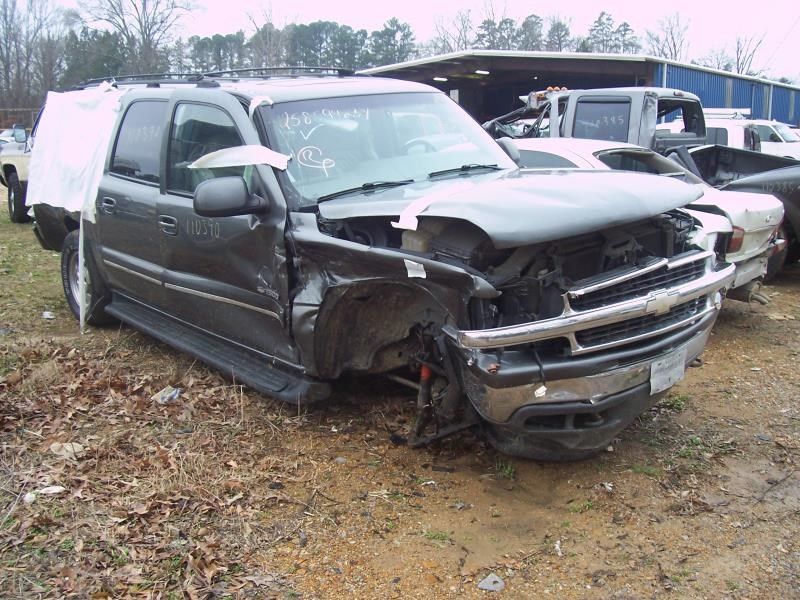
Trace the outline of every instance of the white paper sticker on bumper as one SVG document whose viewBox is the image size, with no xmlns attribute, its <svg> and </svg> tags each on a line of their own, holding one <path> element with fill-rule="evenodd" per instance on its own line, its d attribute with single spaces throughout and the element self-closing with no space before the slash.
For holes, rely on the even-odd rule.
<svg viewBox="0 0 800 600">
<path fill-rule="evenodd" d="M 662 358 L 652 362 L 650 376 L 650 394 L 653 395 L 668 389 L 680 380 L 684 376 L 686 357 L 687 351 L 685 347 L 677 351 L 673 352 Z"/>
</svg>

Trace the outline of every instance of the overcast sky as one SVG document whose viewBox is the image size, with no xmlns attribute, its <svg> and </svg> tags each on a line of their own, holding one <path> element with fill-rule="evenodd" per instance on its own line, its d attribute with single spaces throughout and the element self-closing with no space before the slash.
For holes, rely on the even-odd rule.
<svg viewBox="0 0 800 600">
<path fill-rule="evenodd" d="M 657 29 L 659 18 L 677 11 L 688 22 L 689 58 L 698 58 L 718 48 L 727 47 L 728 53 L 732 53 L 737 35 L 766 36 L 753 64 L 753 68 L 765 68 L 771 77 L 787 76 L 800 82 L 800 2 L 796 0 L 761 0 L 757 2 L 713 2 L 701 0 L 673 0 L 661 3 L 645 0 L 615 0 L 559 2 L 532 2 L 528 0 L 493 0 L 495 17 L 508 16 L 518 21 L 532 13 L 545 17 L 554 13 L 550 6 L 557 8 L 562 16 L 570 21 L 573 35 L 584 35 L 601 10 L 609 12 L 617 24 L 627 21 L 643 41 L 646 29 Z M 262 24 L 264 15 L 270 15 L 274 24 L 280 28 L 291 22 L 304 23 L 319 20 L 328 20 L 370 31 L 380 28 L 387 19 L 394 17 L 411 24 L 419 43 L 434 37 L 436 22 L 447 23 L 459 11 L 470 10 L 475 25 L 482 20 L 490 4 L 485 0 L 462 0 L 458 2 L 433 2 L 429 0 L 402 0 L 398 2 L 374 2 L 349 0 L 331 1 L 310 0 L 265 2 L 256 0 L 193 0 L 196 7 L 182 23 L 186 36 L 232 33 L 242 28 L 247 34 L 253 31 L 249 15 Z"/>
</svg>

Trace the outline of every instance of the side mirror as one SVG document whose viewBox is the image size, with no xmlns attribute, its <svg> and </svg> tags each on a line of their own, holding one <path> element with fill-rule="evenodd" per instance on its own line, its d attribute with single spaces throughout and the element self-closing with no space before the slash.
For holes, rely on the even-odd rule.
<svg viewBox="0 0 800 600">
<path fill-rule="evenodd" d="M 250 193 L 244 179 L 240 176 L 231 176 L 205 180 L 198 185 L 193 196 L 193 209 L 198 215 L 208 217 L 222 217 L 251 214 L 265 212 L 268 207 L 267 202 L 258 196 Z"/>
<path fill-rule="evenodd" d="M 770 142 L 782 142 L 783 140 L 774 132 L 770 134 L 769 139 Z"/>
<path fill-rule="evenodd" d="M 521 165 L 521 156 L 519 150 L 510 137 L 499 137 L 496 141 L 509 157 L 519 166 Z"/>
<path fill-rule="evenodd" d="M 15 128 L 13 131 L 14 140 L 18 143 L 25 143 L 28 138 L 27 131 L 23 128 Z"/>
</svg>

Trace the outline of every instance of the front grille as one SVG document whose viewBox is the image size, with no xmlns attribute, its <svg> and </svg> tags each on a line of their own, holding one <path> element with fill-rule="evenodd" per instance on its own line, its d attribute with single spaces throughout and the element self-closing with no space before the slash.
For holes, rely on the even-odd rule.
<svg viewBox="0 0 800 600">
<path fill-rule="evenodd" d="M 650 292 L 679 285 L 699 278 L 705 273 L 706 260 L 699 260 L 671 269 L 665 267 L 613 286 L 585 294 L 577 298 L 571 298 L 569 302 L 571 307 L 575 310 L 585 311 L 647 295 Z"/>
<path fill-rule="evenodd" d="M 684 321 L 701 312 L 706 307 L 706 297 L 704 296 L 674 307 L 669 312 L 659 315 L 649 315 L 617 323 L 576 332 L 575 337 L 579 345 L 588 348 L 616 342 L 667 328 L 671 325 Z"/>
</svg>

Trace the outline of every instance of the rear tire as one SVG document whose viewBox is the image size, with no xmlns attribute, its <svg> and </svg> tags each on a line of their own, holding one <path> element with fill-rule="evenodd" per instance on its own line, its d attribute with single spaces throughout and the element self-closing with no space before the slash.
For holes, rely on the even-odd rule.
<svg viewBox="0 0 800 600">
<path fill-rule="evenodd" d="M 86 289 L 87 302 L 86 321 L 89 325 L 98 326 L 107 325 L 117 321 L 105 312 L 105 307 L 110 301 L 110 295 L 96 268 L 90 248 L 90 244 L 86 243 L 84 255 L 84 260 L 87 272 Z M 79 258 L 79 230 L 73 230 L 65 238 L 61 254 L 61 271 L 62 283 L 66 300 L 75 318 L 80 320 L 79 291 L 79 276 L 78 272 Z"/>
<path fill-rule="evenodd" d="M 8 206 L 9 216 L 12 223 L 25 223 L 30 221 L 25 204 L 25 192 L 16 172 L 11 172 L 7 178 Z"/>
</svg>

